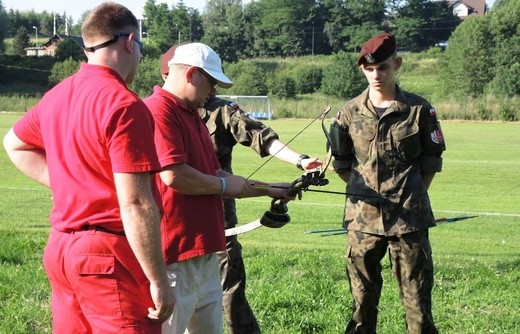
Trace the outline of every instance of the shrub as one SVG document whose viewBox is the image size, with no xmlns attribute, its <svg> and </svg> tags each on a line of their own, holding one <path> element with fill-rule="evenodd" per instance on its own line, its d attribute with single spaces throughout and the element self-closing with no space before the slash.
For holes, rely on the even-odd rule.
<svg viewBox="0 0 520 334">
<path fill-rule="evenodd" d="M 69 58 L 79 61 L 87 61 L 86 57 L 81 47 L 72 39 L 67 39 L 58 44 L 55 53 L 55 58 L 59 61 L 63 61 Z"/>
<path fill-rule="evenodd" d="M 281 98 L 292 98 L 296 97 L 296 84 L 295 80 L 290 77 L 286 74 L 278 74 L 273 77 L 268 83 L 270 93 L 276 97 Z"/>
<path fill-rule="evenodd" d="M 475 97 L 482 95 L 488 82 L 493 79 L 492 58 L 492 54 L 488 51 L 492 49 L 492 35 L 487 24 L 485 19 L 475 18 L 470 18 L 459 25 L 450 38 L 449 46 L 443 54 L 441 67 L 445 70 L 441 72 L 445 86 L 447 92 Z"/>
<path fill-rule="evenodd" d="M 62 62 L 56 62 L 52 68 L 51 73 L 49 77 L 49 84 L 54 85 L 78 71 L 80 66 L 80 62 L 75 60 L 71 57 Z"/>
<path fill-rule="evenodd" d="M 162 86 L 163 82 L 160 71 L 160 65 L 159 58 L 144 56 L 139 65 L 138 71 L 130 88 L 132 90 L 142 98 L 146 97 L 152 94 L 154 85 L 158 85 Z"/>
<path fill-rule="evenodd" d="M 306 67 L 300 67 L 295 70 L 294 76 L 296 84 L 297 94 L 307 94 L 312 93 L 320 89 L 323 76 L 323 71 L 321 68 L 304 66 Z"/>
<path fill-rule="evenodd" d="M 367 84 L 364 76 L 357 65 L 357 55 L 340 52 L 334 56 L 334 59 L 331 65 L 324 69 L 321 91 L 325 94 L 346 99 L 352 98 L 358 95 L 365 89 Z"/>
<path fill-rule="evenodd" d="M 266 73 L 256 63 L 249 61 L 243 61 L 231 64 L 227 64 L 225 71 L 226 75 L 235 83 L 230 89 L 225 90 L 226 95 L 234 94 L 235 95 L 267 95 L 268 89 L 265 78 L 267 77 Z"/>
<path fill-rule="evenodd" d="M 492 117 L 492 111 L 483 103 L 479 103 L 476 107 L 476 111 L 479 119 L 482 120 L 490 120 Z"/>
<path fill-rule="evenodd" d="M 511 105 L 505 103 L 500 106 L 499 112 L 499 116 L 501 120 L 506 121 L 517 121 L 518 119 L 517 114 L 517 110 L 512 107 Z"/>
</svg>

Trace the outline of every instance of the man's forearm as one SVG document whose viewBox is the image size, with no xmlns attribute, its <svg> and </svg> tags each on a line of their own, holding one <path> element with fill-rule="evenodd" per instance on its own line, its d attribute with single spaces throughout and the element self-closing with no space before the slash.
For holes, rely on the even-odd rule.
<svg viewBox="0 0 520 334">
<path fill-rule="evenodd" d="M 10 159 L 17 168 L 28 177 L 45 186 L 50 189 L 50 181 L 46 156 L 45 151 L 28 145 L 21 141 L 16 135 L 12 129 L 4 137 L 3 145 Z"/>
<path fill-rule="evenodd" d="M 161 248 L 160 221 L 160 217 L 156 208 L 151 205 L 136 205 L 132 206 L 121 207 L 121 214 L 124 226 L 126 236 L 133 251 L 145 274 L 150 281 L 159 286 L 167 284 L 166 280 L 166 270 Z"/>
<path fill-rule="evenodd" d="M 120 209 L 121 217 L 127 239 L 136 257 L 148 279 L 155 285 L 165 287 L 167 284 L 166 267 L 162 256 L 160 226 L 160 216 L 151 192 L 150 177 L 148 173 L 115 173 L 114 178 Z"/>
<path fill-rule="evenodd" d="M 267 148 L 267 152 L 271 155 L 282 161 L 286 162 L 301 169 L 306 171 L 313 170 L 322 166 L 322 162 L 317 158 L 311 158 L 305 154 L 301 154 L 297 152 L 292 149 L 286 144 L 277 139 L 272 139 L 268 144 Z"/>
<path fill-rule="evenodd" d="M 295 166 L 297 164 L 300 154 L 291 149 L 291 148 L 279 140 L 277 139 L 273 139 L 267 144 L 266 151 L 271 155 L 275 157 L 280 160 L 284 161 Z"/>
<path fill-rule="evenodd" d="M 188 195 L 206 195 L 219 194 L 222 188 L 222 183 L 219 176 L 205 174 L 186 164 L 182 163 L 169 166 L 166 167 L 160 174 L 162 181 L 168 186 L 174 188 L 174 190 L 180 193 Z"/>
</svg>

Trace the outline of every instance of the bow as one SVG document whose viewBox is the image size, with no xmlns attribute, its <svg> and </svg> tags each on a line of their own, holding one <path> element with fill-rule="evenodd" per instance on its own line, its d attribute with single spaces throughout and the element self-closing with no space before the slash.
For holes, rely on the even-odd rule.
<svg viewBox="0 0 520 334">
<path fill-rule="evenodd" d="M 319 234 L 323 237 L 330 236 L 346 234 L 347 230 L 343 228 L 338 228 L 340 229 L 333 229 L 315 230 L 311 230 L 304 232 L 307 234 Z M 436 219 L 435 222 L 438 223 L 450 223 L 462 220 L 474 218 L 479 216 L 474 215 L 472 216 L 464 216 L 456 217 L 444 218 L 446 217 Z"/>
<path fill-rule="evenodd" d="M 266 226 L 272 228 L 279 228 L 290 222 L 287 205 L 280 199 L 272 199 L 270 208 L 261 218 L 241 226 L 230 228 L 225 230 L 225 237 L 249 232 L 262 226 Z M 287 194 L 292 197 L 301 197 L 302 191 L 307 191 L 310 186 L 324 186 L 330 182 L 325 178 L 325 172 L 330 163 L 331 157 L 328 157 L 325 168 L 321 168 L 316 170 L 307 172 L 292 182 L 288 189 Z M 330 112 L 331 108 L 329 105 L 323 112 L 310 122 L 275 153 L 273 154 L 246 178 L 249 179 L 278 153 L 304 131 L 313 123 L 321 117 L 321 125 L 327 139 L 327 143 L 330 145 L 330 140 L 324 125 L 325 116 Z M 263 187 L 263 185 L 257 185 L 253 184 L 253 186 L 258 186 Z M 270 187 L 278 188 L 276 185 Z"/>
<path fill-rule="evenodd" d="M 312 120 L 302 129 L 288 141 L 276 152 L 268 157 L 264 163 L 263 163 L 250 174 L 246 179 L 249 179 L 272 159 L 277 154 L 284 148 L 288 146 L 289 144 L 309 127 L 317 120 L 320 118 L 322 119 L 321 124 L 322 124 L 322 128 L 324 132 L 327 139 L 328 144 L 330 144 L 330 141 L 328 133 L 326 131 L 324 124 L 324 120 L 326 115 L 330 112 L 331 108 L 330 106 L 327 106 L 324 111 L 320 113 L 317 117 Z"/>
<path fill-rule="evenodd" d="M 301 193 L 308 190 L 310 186 L 325 186 L 330 182 L 325 177 L 325 173 L 331 161 L 331 156 L 329 153 L 326 162 L 325 167 L 310 171 L 305 173 L 291 183 L 287 192 L 288 196 L 293 197 L 298 196 L 301 200 Z M 279 199 L 272 199 L 270 210 L 265 212 L 261 220 L 264 226 L 279 228 L 290 222 L 287 205 Z M 300 134 L 315 121 L 321 117 L 321 126 L 327 140 L 327 143 L 330 148 L 330 141 L 328 133 L 325 128 L 324 123 L 325 116 L 330 112 L 331 107 L 327 106 L 321 114 L 310 122 L 306 127 L 284 145 L 285 148 L 296 136 Z"/>
<path fill-rule="evenodd" d="M 287 204 L 280 199 L 272 199 L 270 209 L 266 211 L 261 218 L 247 224 L 231 228 L 225 230 L 225 237 L 249 232 L 263 226 L 271 228 L 279 228 L 284 226 L 290 222 L 290 216 L 287 214 L 288 210 Z M 325 186 L 330 182 L 324 177 L 324 173 L 318 170 L 305 173 L 290 184 L 287 192 L 289 196 L 293 197 L 300 196 L 301 192 L 308 190 L 308 186 Z M 272 186 L 270 187 L 281 188 L 276 186 Z"/>
</svg>

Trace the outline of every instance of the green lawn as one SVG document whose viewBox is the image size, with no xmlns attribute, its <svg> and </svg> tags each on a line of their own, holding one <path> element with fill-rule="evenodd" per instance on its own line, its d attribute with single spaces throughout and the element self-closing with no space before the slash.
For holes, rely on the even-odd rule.
<svg viewBox="0 0 520 334">
<path fill-rule="evenodd" d="M 443 121 L 442 125 L 447 143 L 443 172 L 437 175 L 430 189 L 430 195 L 435 215 L 439 218 L 472 215 L 479 217 L 452 223 L 441 224 L 430 232 L 434 254 L 436 283 L 433 296 L 433 313 L 441 333 L 520 333 L 520 288 L 520 142 L 520 124 Z M 265 334 L 343 333 L 350 311 L 350 295 L 345 273 L 345 236 L 321 237 L 315 234 L 304 234 L 309 229 L 340 228 L 344 196 L 306 192 L 302 200 L 289 203 L 291 222 L 281 229 L 262 228 L 241 236 L 245 261 L 248 269 L 248 296 Z M 41 259 L 49 228 L 47 219 L 51 204 L 49 191 L 24 177 L 8 162 L 4 151 L 0 149 L 0 186 L 3 196 L 0 206 L 0 333 L 50 333 L 49 290 Z M 397 288 L 385 259 L 385 281 L 380 306 L 379 333 L 404 333 L 403 310 L 398 297 Z M 300 152 L 325 158 L 325 140 L 317 121 L 290 144 Z M 273 159 L 251 177 L 267 181 L 292 181 L 300 175 L 297 169 Z M 269 207 L 269 200 L 261 198 L 238 200 L 239 219 L 243 224 L 256 219 Z M 249 149 L 237 146 L 234 158 L 234 169 L 237 174 L 248 176 L 263 162 Z M 290 119 L 266 122 L 279 132 L 283 141 L 287 141 L 310 121 Z M 0 133 L 1 137 L 20 115 L 0 115 Z M 334 173 L 328 172 L 330 183 L 322 190 L 344 191 L 344 186 Z"/>
</svg>

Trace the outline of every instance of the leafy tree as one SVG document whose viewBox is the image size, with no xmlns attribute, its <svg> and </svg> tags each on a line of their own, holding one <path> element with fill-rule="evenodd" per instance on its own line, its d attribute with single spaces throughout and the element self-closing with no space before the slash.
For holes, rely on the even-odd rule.
<svg viewBox="0 0 520 334">
<path fill-rule="evenodd" d="M 446 40 L 452 32 L 460 23 L 460 19 L 454 15 L 447 1 L 434 2 L 429 0 L 409 0 L 405 1 L 390 1 L 389 7 L 391 27 L 394 32 L 398 37 L 400 47 L 404 48 L 411 51 L 418 51 L 434 45 L 440 41 Z"/>
<path fill-rule="evenodd" d="M 302 0 L 298 1 L 288 0 L 259 0 L 262 17 L 261 21 L 255 32 L 255 50 L 262 56 L 297 56 L 302 54 L 302 50 L 305 43 L 304 41 L 305 37 L 304 32 L 305 28 L 309 26 L 309 9 L 314 6 L 314 0 Z"/>
<path fill-rule="evenodd" d="M 163 3 L 156 5 L 155 0 L 147 0 L 144 7 L 144 15 L 147 28 L 147 37 L 149 42 L 162 50 L 167 50 L 172 45 L 178 42 L 178 29 L 173 21 L 173 18 L 167 4 Z"/>
<path fill-rule="evenodd" d="M 183 1 L 179 1 L 178 5 L 171 10 L 168 7 L 165 3 L 156 4 L 155 0 L 147 0 L 144 9 L 144 24 L 146 28 L 147 40 L 152 46 L 164 52 L 174 44 L 190 41 L 198 41 L 202 36 L 202 31 L 198 11 L 185 6 Z"/>
<path fill-rule="evenodd" d="M 29 47 L 30 43 L 30 37 L 25 27 L 21 26 L 17 31 L 13 42 L 13 51 L 15 55 L 25 55 L 26 53 L 25 48 Z"/>
<path fill-rule="evenodd" d="M 305 35 L 305 48 L 303 54 L 309 54 L 313 55 L 318 54 L 331 54 L 332 50 L 328 42 L 327 36 L 325 32 L 325 27 L 328 17 L 328 11 L 323 1 L 316 1 L 315 5 L 311 8 L 307 22 L 307 26 L 304 31 Z"/>
<path fill-rule="evenodd" d="M 490 51 L 493 47 L 492 35 L 487 22 L 486 17 L 482 18 L 470 18 L 463 22 L 453 33 L 449 40 L 449 45 L 446 50 L 442 59 L 442 66 L 444 70 L 442 74 L 444 84 L 447 91 L 457 94 L 476 97 L 484 93 L 485 86 L 493 79 L 492 54 Z"/>
<path fill-rule="evenodd" d="M 71 75 L 77 72 L 80 66 L 80 62 L 70 57 L 62 62 L 56 62 L 53 66 L 49 78 L 49 82 L 51 85 L 55 85 Z"/>
<path fill-rule="evenodd" d="M 85 54 L 82 49 L 75 41 L 71 39 L 67 39 L 59 43 L 55 52 L 55 56 L 58 61 L 63 61 L 69 58 L 79 61 L 86 60 Z"/>
<path fill-rule="evenodd" d="M 490 13 L 486 18 L 489 24 L 489 28 L 493 35 L 494 51 L 489 53 L 493 56 L 494 79 L 490 87 L 492 91 L 501 95 L 511 96 L 520 95 L 520 81 L 518 80 L 520 70 L 520 1 L 510 1 L 503 4 L 495 10 Z"/>
<path fill-rule="evenodd" d="M 244 45 L 240 46 L 242 50 L 243 58 L 250 58 L 259 56 L 259 52 L 255 48 L 255 41 L 256 27 L 260 26 L 261 18 L 261 8 L 258 2 L 252 2 L 244 6 L 243 11 L 243 15 L 244 25 L 242 35 L 244 41 Z"/>
<path fill-rule="evenodd" d="M 8 27 L 8 18 L 7 13 L 4 8 L 2 4 L 2 1 L 0 0 L 0 53 L 3 53 L 5 50 L 5 45 L 4 40 L 7 36 L 6 35 Z"/>
<path fill-rule="evenodd" d="M 325 25 L 325 30 L 329 39 L 329 43 L 334 51 L 358 51 L 364 41 L 365 41 L 376 33 L 382 30 L 385 17 L 385 0 L 348 1 L 342 0 L 328 0 L 325 5 L 328 9 L 330 14 L 329 19 Z"/>
<path fill-rule="evenodd" d="M 245 23 L 241 0 L 209 0 L 206 5 L 205 12 L 203 16 L 204 32 L 203 42 L 211 46 L 219 55 L 223 61 L 233 62 L 236 61 L 244 55 L 244 49 L 247 43 L 244 33 Z"/>
<path fill-rule="evenodd" d="M 325 94 L 346 99 L 350 99 L 358 95 L 366 88 L 367 84 L 366 80 L 364 76 L 357 65 L 357 57 L 355 54 L 351 53 L 340 52 L 334 56 L 332 64 L 324 69 L 321 91 Z"/>
<path fill-rule="evenodd" d="M 163 82 L 159 69 L 160 67 L 160 58 L 144 57 L 141 61 L 138 71 L 130 88 L 142 98 L 146 97 L 152 94 L 154 85 L 158 85 L 162 86 Z"/>
</svg>

